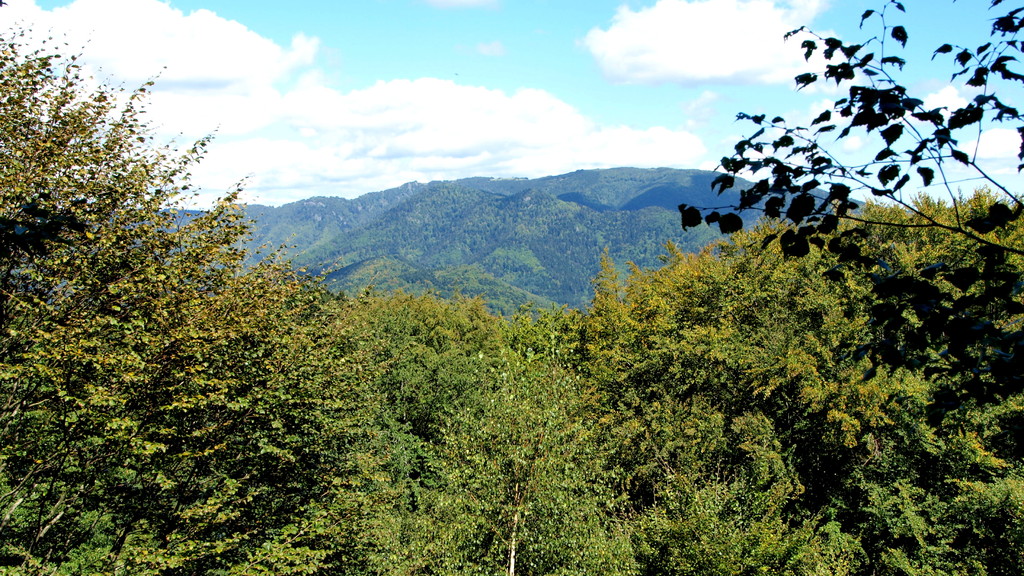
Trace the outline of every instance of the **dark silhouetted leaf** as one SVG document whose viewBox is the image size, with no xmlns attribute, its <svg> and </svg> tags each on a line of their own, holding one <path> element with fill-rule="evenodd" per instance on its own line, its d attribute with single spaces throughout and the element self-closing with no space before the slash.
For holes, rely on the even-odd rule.
<svg viewBox="0 0 1024 576">
<path fill-rule="evenodd" d="M 888 127 L 880 131 L 880 134 L 887 144 L 887 146 L 893 146 L 891 145 L 902 136 L 904 129 L 903 124 L 893 124 Z"/>
<path fill-rule="evenodd" d="M 805 237 L 792 230 L 787 230 L 780 238 L 780 246 L 785 255 L 795 257 L 803 257 L 810 253 L 810 246 Z"/>
<path fill-rule="evenodd" d="M 984 67 L 980 67 L 975 70 L 971 79 L 967 81 L 967 85 L 975 87 L 986 86 L 989 72 L 988 68 Z"/>
<path fill-rule="evenodd" d="M 900 167 L 896 164 L 888 164 L 879 171 L 878 176 L 879 181 L 884 185 L 888 185 L 888 183 L 892 181 L 900 175 Z"/>
<path fill-rule="evenodd" d="M 989 207 L 989 214 L 988 218 L 998 227 L 1004 227 L 1015 218 L 1013 211 L 1006 205 L 1002 203 L 995 203 Z"/>
<path fill-rule="evenodd" d="M 902 70 L 907 62 L 902 58 L 894 56 L 890 56 L 881 59 L 881 63 L 885 65 L 895 65 Z"/>
<path fill-rule="evenodd" d="M 805 53 L 804 54 L 805 60 L 809 60 L 813 53 L 817 48 L 816 44 L 813 40 L 807 39 L 809 40 L 805 40 L 801 43 L 801 47 L 805 49 Z"/>
<path fill-rule="evenodd" d="M 918 167 L 917 170 L 918 173 L 921 177 L 925 186 L 929 186 L 934 179 L 934 170 L 930 168 L 926 167 Z"/>
<path fill-rule="evenodd" d="M 712 181 L 711 186 L 712 191 L 715 191 L 720 194 L 725 191 L 733 187 L 735 183 L 735 177 L 729 174 L 720 174 Z"/>
<path fill-rule="evenodd" d="M 974 268 L 961 268 L 947 273 L 943 275 L 944 279 L 957 288 L 962 291 L 966 291 L 979 279 L 980 273 L 978 269 Z"/>
<path fill-rule="evenodd" d="M 799 89 L 816 82 L 818 76 L 814 73 L 804 73 L 795 77 L 795 80 Z"/>
<path fill-rule="evenodd" d="M 684 204 L 680 204 L 679 209 L 681 213 L 682 227 L 686 229 L 695 227 L 701 224 L 703 220 L 699 209 Z"/>
<path fill-rule="evenodd" d="M 908 40 L 908 36 L 906 31 L 903 26 L 894 26 L 891 31 L 891 37 L 898 42 L 903 46 L 905 46 Z"/>
<path fill-rule="evenodd" d="M 800 222 L 814 211 L 817 202 L 813 196 L 804 193 L 797 196 L 792 199 L 786 213 L 786 218 L 794 222 Z"/>
<path fill-rule="evenodd" d="M 727 213 L 722 215 L 718 223 L 720 230 L 723 234 L 730 234 L 738 231 L 743 228 L 743 221 L 736 213 Z"/>
<path fill-rule="evenodd" d="M 875 162 L 880 162 L 897 155 L 897 153 L 890 148 L 885 148 L 878 153 L 875 157 Z"/>
<path fill-rule="evenodd" d="M 997 226 L 988 217 L 977 217 L 969 220 L 965 222 L 965 225 L 974 230 L 983 234 L 991 232 L 995 230 Z"/>
</svg>

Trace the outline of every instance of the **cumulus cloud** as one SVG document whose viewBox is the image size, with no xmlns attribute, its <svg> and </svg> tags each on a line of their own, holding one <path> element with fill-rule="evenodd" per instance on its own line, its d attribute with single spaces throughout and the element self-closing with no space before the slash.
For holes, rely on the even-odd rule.
<svg viewBox="0 0 1024 576">
<path fill-rule="evenodd" d="M 403 181 L 446 179 L 472 175 L 515 176 L 540 176 L 589 167 L 688 165 L 706 151 L 700 140 L 687 132 L 658 129 L 641 130 L 596 125 L 571 106 L 542 90 L 522 89 L 511 94 L 487 88 L 460 85 L 448 80 L 426 78 L 380 82 L 368 89 L 342 92 L 318 85 L 302 86 L 286 96 L 285 108 L 293 112 L 287 123 L 299 132 L 317 135 L 279 155 L 260 153 L 276 147 L 262 142 L 255 150 L 236 146 L 231 154 L 237 159 L 260 157 L 258 162 L 265 170 L 254 178 L 254 188 L 275 194 L 289 185 L 306 189 L 331 185 L 343 196 L 393 186 Z M 292 167 L 310 164 L 314 165 L 288 172 L 289 179 L 274 180 Z M 307 110 L 324 111 L 315 116 L 301 112 Z"/>
<path fill-rule="evenodd" d="M 979 140 L 972 141 L 966 144 L 962 149 L 969 152 L 976 149 L 978 159 L 993 160 L 1005 160 L 1012 159 L 1016 164 L 1017 156 L 1021 148 L 1021 135 L 1014 129 L 994 128 L 983 131 Z"/>
<path fill-rule="evenodd" d="M 620 7 L 608 29 L 595 28 L 588 33 L 583 42 L 610 80 L 623 83 L 677 83 L 688 85 L 715 83 L 754 84 L 791 82 L 794 75 L 806 67 L 797 39 L 783 42 L 783 34 L 811 22 L 824 8 L 824 0 L 660 0 L 652 6 L 635 11 L 627 6 Z"/>
<path fill-rule="evenodd" d="M 662 129 L 639 130 L 626 127 L 597 125 L 571 106 L 543 90 L 521 89 L 512 93 L 432 78 L 385 80 L 365 89 L 343 92 L 316 82 L 301 83 L 281 97 L 279 123 L 302 138 L 269 140 L 248 139 L 216 146 L 207 163 L 238 168 L 246 165 L 253 173 L 251 185 L 257 201 L 275 203 L 315 193 L 348 196 L 389 187 L 408 181 L 442 180 L 477 175 L 504 176 L 540 176 L 591 167 L 635 166 L 688 166 L 706 151 L 699 139 L 688 132 Z M 224 184 L 231 174 L 209 174 Z"/>
<path fill-rule="evenodd" d="M 193 172 L 194 183 L 207 190 L 201 203 L 247 179 L 244 200 L 276 204 L 316 195 L 353 196 L 413 181 L 453 179 L 470 176 L 542 176 L 580 169 L 626 165 L 691 167 L 706 152 L 701 140 L 687 131 L 660 128 L 642 129 L 597 124 L 567 103 L 540 89 L 504 91 L 429 78 L 389 80 L 358 90 L 338 90 L 317 66 L 319 39 L 298 35 L 284 46 L 205 9 L 185 13 L 157 0 L 76 0 L 67 6 L 44 11 L 27 0 L 3 8 L 29 30 L 42 36 L 66 31 L 68 44 L 81 46 L 85 62 L 100 75 L 130 87 L 157 77 L 146 116 L 161 133 L 187 146 L 193 139 L 217 133 L 204 160 Z M 109 18 L 110 13 L 120 14 L 116 22 Z"/>
<path fill-rule="evenodd" d="M 201 91 L 239 90 L 264 84 L 293 70 L 311 65 L 318 49 L 318 40 L 297 34 L 289 47 L 282 47 L 248 29 L 240 23 L 222 18 L 208 10 L 201 9 L 188 14 L 157 0 L 76 0 L 68 5 L 48 11 L 38 9 L 32 4 L 11 4 L 26 7 L 14 13 L 14 19 L 31 18 L 31 30 L 37 35 L 64 34 L 70 47 L 83 46 L 89 62 L 110 76 L 126 82 L 141 82 L 159 75 L 161 86 Z"/>
<path fill-rule="evenodd" d="M 950 111 L 956 110 L 967 105 L 968 103 L 967 99 L 963 97 L 955 86 L 946 86 L 937 92 L 931 93 L 924 98 L 924 108 L 928 110 L 939 108 L 945 108 Z"/>
<path fill-rule="evenodd" d="M 217 131 L 224 135 L 249 133 L 270 124 L 274 119 L 267 112 L 276 108 L 280 97 L 276 85 L 294 73 L 311 68 L 319 49 L 319 40 L 298 33 L 288 46 L 281 46 L 237 23 L 203 9 L 186 14 L 158 0 L 76 0 L 66 6 L 47 11 L 23 2 L 11 4 L 14 23 L 22 23 L 38 41 L 50 35 L 66 43 L 72 52 L 81 51 L 88 69 L 99 78 L 134 88 L 150 80 L 156 81 L 149 109 L 156 128 L 196 138 Z"/>
</svg>

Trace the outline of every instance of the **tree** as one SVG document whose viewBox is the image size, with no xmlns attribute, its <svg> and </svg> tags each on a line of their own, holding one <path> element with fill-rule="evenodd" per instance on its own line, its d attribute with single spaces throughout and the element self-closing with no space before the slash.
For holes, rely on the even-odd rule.
<svg viewBox="0 0 1024 576">
<path fill-rule="evenodd" d="M 139 116 L 146 89 L 128 92 L 89 84 L 76 63 L 43 49 L 25 54 L 17 41 L 1 41 L 0 50 L 0 204 L 0 386 L 0 565 L 5 573 L 285 573 L 360 563 L 357 538 L 375 459 L 365 455 L 365 428 L 360 426 L 359 373 L 342 362 L 341 336 L 325 337 L 310 330 L 329 320 L 321 290 L 272 260 L 250 269 L 242 268 L 244 227 L 232 195 L 203 212 L 181 210 L 177 202 L 188 192 L 188 170 L 202 154 L 203 142 L 183 155 L 156 145 Z"/>
<path fill-rule="evenodd" d="M 547 350 L 542 353 L 527 352 L 524 358 L 512 353 L 490 374 L 478 394 L 451 418 L 442 450 L 446 461 L 444 483 L 426 506 L 445 528 L 436 528 L 431 548 L 439 552 L 431 564 L 440 568 L 442 573 L 527 575 L 538 574 L 629 574 L 634 572 L 627 530 L 614 516 L 617 503 L 605 477 L 603 451 L 594 394 L 582 381 L 559 366 L 557 350 Z"/>
<path fill-rule="evenodd" d="M 1022 45 L 1016 36 L 1024 24 L 1021 7 L 995 13 L 989 42 L 974 48 L 947 43 L 935 48 L 934 58 L 952 58 L 952 80 L 979 92 L 973 100 L 957 110 L 929 109 L 900 82 L 900 73 L 908 62 L 896 54 L 908 43 L 908 29 L 893 21 L 906 10 L 901 2 L 889 0 L 878 10 L 864 11 L 860 26 L 876 25 L 879 33 L 859 44 L 813 34 L 800 45 L 808 59 L 819 51 L 827 63 L 823 72 L 796 76 L 798 89 L 823 81 L 846 87 L 849 94 L 822 112 L 807 126 L 792 126 L 781 117 L 741 114 L 737 116 L 758 126 L 755 134 L 736 143 L 734 155 L 721 159 L 724 172 L 712 185 L 720 192 L 734 186 L 736 176 L 754 174 L 755 184 L 742 192 L 736 211 L 757 210 L 792 224 L 765 242 L 778 242 L 787 256 L 802 257 L 815 246 L 838 254 L 841 262 L 829 275 L 837 276 L 854 271 L 871 275 L 878 303 L 872 315 L 877 334 L 856 351 L 883 366 L 927 367 L 929 375 L 945 378 L 950 385 L 936 396 L 936 408 L 957 407 L 970 397 L 988 403 L 1024 388 L 1024 333 L 1015 323 L 1024 310 L 1020 295 L 1024 246 L 1008 229 L 1024 212 L 1023 197 L 988 174 L 977 161 L 977 150 L 965 150 L 960 142 L 969 132 L 997 123 L 1013 127 L 1024 137 L 1024 123 L 1018 110 L 1000 99 L 999 91 L 1024 81 L 1024 76 L 1012 69 Z M 872 249 L 871 236 L 878 226 L 928 230 L 957 238 L 978 256 L 975 261 L 939 260 L 924 262 L 914 269 L 892 267 L 884 252 Z M 834 136 L 839 141 L 861 131 L 879 138 L 880 150 L 865 164 L 845 165 L 824 139 Z M 966 206 L 947 173 L 951 164 L 968 168 L 992 191 L 991 202 L 979 208 Z M 907 192 L 917 183 L 946 190 L 951 208 L 942 218 L 912 202 Z M 717 222 L 723 232 L 733 232 L 743 225 L 735 212 L 702 214 L 695 207 L 680 205 L 684 227 Z M 861 210 L 863 194 L 902 207 L 913 218 L 904 222 L 878 222 Z M 1001 6 L 1004 0 L 992 0 L 991 9 Z M 842 220 L 854 224 L 841 229 Z M 1024 161 L 1024 145 L 1018 157 Z"/>
</svg>

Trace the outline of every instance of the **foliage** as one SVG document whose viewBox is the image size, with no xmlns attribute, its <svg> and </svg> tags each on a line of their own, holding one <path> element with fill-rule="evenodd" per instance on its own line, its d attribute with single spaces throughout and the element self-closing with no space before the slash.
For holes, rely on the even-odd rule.
<svg viewBox="0 0 1024 576">
<path fill-rule="evenodd" d="M 382 294 L 402 292 L 420 294 L 431 293 L 447 299 L 456 299 L 464 296 L 482 298 L 490 311 L 497 314 L 512 316 L 522 305 L 532 305 L 542 308 L 554 306 L 552 301 L 539 297 L 496 278 L 477 265 L 449 267 L 437 270 L 425 269 L 404 260 L 387 256 L 361 261 L 325 275 L 325 284 L 332 290 L 352 295 L 368 291 Z"/>
<path fill-rule="evenodd" d="M 0 89 L 6 95 L 0 111 L 2 216 L 26 242 L 6 246 L 0 260 L 4 311 L 0 349 L 0 562 L 12 572 L 91 573 L 109 571 L 170 574 L 222 571 L 282 573 L 335 562 L 337 537 L 359 525 L 364 499 L 349 493 L 369 475 L 373 460 L 358 457 L 365 432 L 351 378 L 337 373 L 331 343 L 300 327 L 316 319 L 322 296 L 282 266 L 271 262 L 243 272 L 240 215 L 228 198 L 206 213 L 185 217 L 173 204 L 187 188 L 187 173 L 203 144 L 181 157 L 155 146 L 138 115 L 144 89 L 129 94 L 102 86 L 89 91 L 76 63 L 42 51 L 21 55 L 22 46 L 6 41 L 0 50 Z"/>
<path fill-rule="evenodd" d="M 633 261 L 645 266 L 655 265 L 665 239 L 670 238 L 695 251 L 718 237 L 708 227 L 680 233 L 670 210 L 665 208 L 665 199 L 684 194 L 697 200 L 708 196 L 706 187 L 713 173 L 703 171 L 614 169 L 576 172 L 560 176 L 529 180 L 476 178 L 426 184 L 412 184 L 350 200 L 315 198 L 275 208 L 249 207 L 249 213 L 254 220 L 254 238 L 251 244 L 293 244 L 288 251 L 297 265 L 329 274 L 333 287 L 354 295 L 370 285 L 380 290 L 397 287 L 416 294 L 431 290 L 444 294 L 484 295 L 504 313 L 511 313 L 529 301 L 545 307 L 552 302 L 583 308 L 589 298 L 589 279 L 598 271 L 600 250 L 608 248 L 612 257 L 621 262 Z M 461 286 L 455 276 L 468 279 Z"/>
<path fill-rule="evenodd" d="M 922 369 L 878 369 L 872 378 L 862 376 L 872 367 L 852 352 L 877 329 L 869 320 L 879 302 L 870 279 L 846 276 L 840 284 L 823 276 L 836 265 L 839 256 L 814 248 L 801 259 L 787 258 L 778 245 L 764 240 L 788 229 L 779 225 L 768 225 L 735 235 L 731 243 L 696 256 L 675 252 L 662 269 L 636 270 L 622 285 L 609 274 L 600 277 L 594 307 L 580 327 L 581 367 L 594 381 L 612 415 L 612 474 L 633 510 L 635 548 L 645 574 L 741 573 L 763 569 L 773 573 L 928 574 L 1010 573 L 1019 548 L 1014 535 L 1020 526 L 1020 504 L 1012 498 L 1019 462 L 1019 394 L 991 403 L 964 402 L 960 410 L 938 414 L 929 404 L 945 383 L 928 378 Z M 959 245 L 944 234 L 923 235 L 919 229 L 880 227 L 878 234 L 897 232 L 904 236 L 881 241 L 894 262 L 905 263 L 945 254 Z M 899 208 L 871 205 L 866 211 L 880 221 L 898 222 L 914 216 Z M 984 195 L 964 202 L 985 203 Z"/>
<path fill-rule="evenodd" d="M 631 551 L 624 527 L 613 519 L 614 500 L 602 477 L 601 445 L 594 436 L 601 429 L 592 425 L 595 415 L 592 398 L 577 380 L 561 371 L 552 359 L 530 355 L 522 359 L 511 358 L 496 367 L 491 385 L 451 419 L 442 448 L 446 463 L 445 486 L 427 505 L 445 527 L 437 531 L 439 557 L 433 561 L 452 573 L 561 574 L 631 574 Z"/>
<path fill-rule="evenodd" d="M 1024 335 L 1013 320 L 1024 310 L 1020 298 L 1021 274 L 1016 262 L 1024 253 L 1024 247 L 1006 230 L 1024 211 L 1020 197 L 986 173 L 977 160 L 977 151 L 962 149 L 961 140 L 995 123 L 1012 127 L 1024 136 L 1020 113 L 998 96 L 1001 89 L 1013 89 L 1024 77 L 1011 69 L 1020 46 L 1016 36 L 1023 25 L 1019 8 L 1001 12 L 1001 0 L 994 0 L 990 41 L 976 48 L 943 44 L 935 49 L 935 57 L 953 59 L 952 79 L 979 93 L 972 101 L 955 110 L 927 109 L 923 99 L 914 97 L 898 78 L 905 65 L 912 65 L 896 54 L 908 41 L 908 30 L 894 21 L 906 10 L 901 2 L 887 0 L 880 10 L 866 10 L 860 25 L 877 25 L 879 34 L 859 44 L 813 34 L 800 44 L 808 59 L 819 52 L 828 63 L 821 74 L 808 73 L 795 77 L 798 88 L 831 81 L 849 92 L 806 126 L 792 126 L 781 117 L 738 115 L 760 127 L 752 136 L 737 143 L 734 155 L 721 160 L 725 173 L 715 181 L 720 191 L 733 186 L 736 174 L 755 174 L 762 178 L 742 193 L 737 210 L 756 208 L 795 225 L 765 241 L 778 241 L 787 255 L 806 256 L 813 246 L 826 248 L 840 257 L 840 269 L 866 271 L 875 281 L 875 293 L 885 301 L 874 312 L 879 336 L 861 349 L 879 365 L 913 367 L 927 364 L 934 373 L 974 376 L 939 401 L 955 404 L 969 397 L 987 401 L 1021 390 Z M 917 268 L 900 268 L 879 254 L 869 254 L 868 226 L 878 223 L 860 211 L 862 194 L 884 199 L 907 210 L 912 219 L 895 225 L 924 228 L 952 235 L 977 254 L 983 265 L 941 259 L 919 262 Z M 879 139 L 880 150 L 864 164 L 843 164 L 825 138 L 848 138 L 862 131 Z M 956 165 L 971 171 L 994 193 L 984 206 L 963 205 L 949 177 Z M 948 191 L 952 209 L 940 218 L 916 205 L 905 193 L 917 183 Z M 734 213 L 701 215 L 693 206 L 681 205 L 684 226 L 717 221 L 724 233 L 743 226 Z M 835 238 L 841 219 L 864 225 L 846 228 Z"/>
<path fill-rule="evenodd" d="M 156 146 L 139 117 L 144 93 L 89 87 L 74 62 L 8 42 L 0 59 L 0 234 L 13 241 L 0 245 L 0 562 L 4 574 L 509 574 L 1009 575 L 1018 573 L 1024 546 L 1024 395 L 989 357 L 992 340 L 1020 318 L 1000 283 L 1019 276 L 1020 258 L 1010 250 L 998 262 L 977 245 L 1020 246 L 1020 220 L 965 235 L 956 226 L 988 217 L 1002 192 L 984 190 L 946 202 L 925 195 L 899 203 L 868 203 L 830 230 L 814 230 L 800 259 L 782 239 L 801 235 L 805 223 L 766 222 L 696 254 L 670 243 L 656 264 L 619 267 L 613 250 L 604 251 L 586 310 L 525 308 L 515 315 L 493 316 L 483 299 L 394 292 L 335 295 L 273 256 L 255 264 L 243 250 L 247 225 L 231 196 L 204 212 L 177 209 L 204 143 L 183 154 Z M 539 191 L 500 197 L 557 229 L 564 215 L 600 212 Z M 487 253 L 526 270 L 547 269 L 549 252 L 526 240 L 501 244 Z M 960 313 L 992 324 L 985 340 L 963 339 L 963 331 L 933 332 L 936 313 L 952 325 Z M 608 194 L 635 172 L 574 175 L 602 180 Z M 845 273 L 858 259 L 887 264 L 873 276 Z M 381 196 L 374 199 L 417 219 L 414 205 Z M 447 186 L 440 196 L 481 198 L 480 193 Z M 407 190 L 427 207 L 440 198 Z"/>
</svg>

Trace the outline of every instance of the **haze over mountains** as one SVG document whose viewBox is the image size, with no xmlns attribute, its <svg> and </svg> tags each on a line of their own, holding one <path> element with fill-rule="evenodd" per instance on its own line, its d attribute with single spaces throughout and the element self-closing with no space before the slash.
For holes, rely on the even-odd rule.
<svg viewBox="0 0 1024 576">
<path fill-rule="evenodd" d="M 250 247 L 284 245 L 295 265 L 314 273 L 325 273 L 332 287 L 352 294 L 370 287 L 383 290 L 435 291 L 443 295 L 483 295 L 497 312 L 510 313 L 528 301 L 545 307 L 555 303 L 582 307 L 592 295 L 591 280 L 598 271 L 604 250 L 621 267 L 628 261 L 642 267 L 657 266 L 667 241 L 694 252 L 718 238 L 718 232 L 705 228 L 681 231 L 677 204 L 716 207 L 734 202 L 734 196 L 717 196 L 709 186 L 717 173 L 699 170 L 618 168 L 580 171 L 535 179 L 500 179 L 481 177 L 424 184 L 414 183 L 352 199 L 317 197 L 277 207 L 250 205 L 246 211 L 255 224 Z"/>
</svg>

